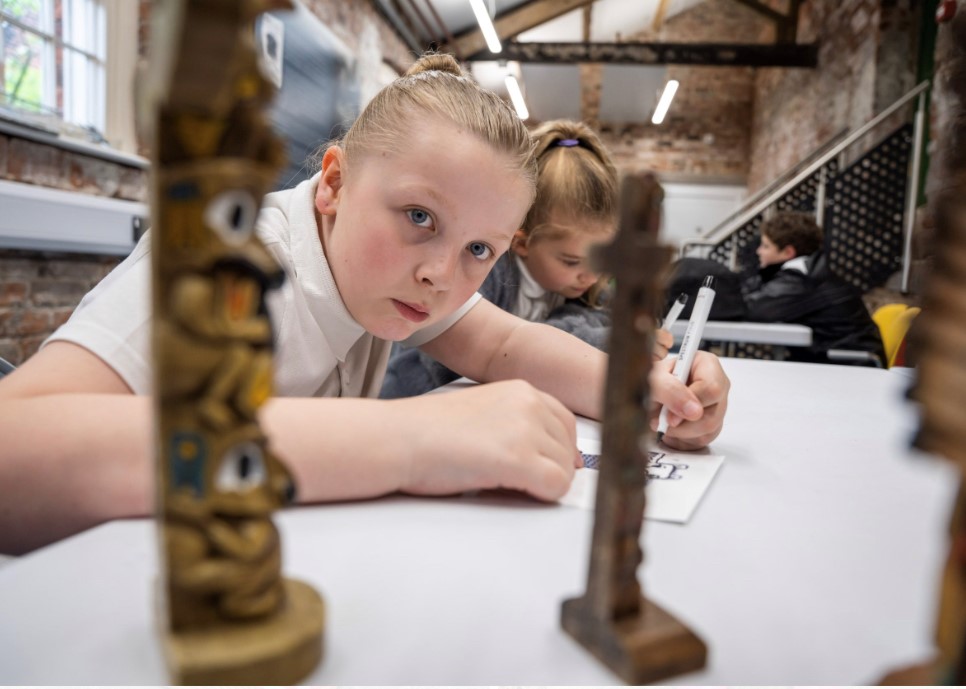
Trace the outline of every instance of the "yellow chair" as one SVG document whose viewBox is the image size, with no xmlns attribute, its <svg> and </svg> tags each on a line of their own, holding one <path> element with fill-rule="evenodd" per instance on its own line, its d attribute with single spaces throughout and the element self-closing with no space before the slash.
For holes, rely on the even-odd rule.
<svg viewBox="0 0 966 689">
<path fill-rule="evenodd" d="M 920 313 L 920 307 L 913 307 L 900 303 L 885 304 L 876 310 L 872 317 L 880 332 L 886 358 L 886 368 L 896 365 L 897 357 L 913 319 Z"/>
</svg>

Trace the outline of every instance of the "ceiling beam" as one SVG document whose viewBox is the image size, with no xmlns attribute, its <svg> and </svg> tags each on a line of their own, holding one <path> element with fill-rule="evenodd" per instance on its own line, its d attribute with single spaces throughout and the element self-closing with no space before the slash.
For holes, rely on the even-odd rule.
<svg viewBox="0 0 966 689">
<path fill-rule="evenodd" d="M 663 27 L 665 20 L 669 3 L 669 0 L 659 0 L 659 4 L 656 10 L 653 18 L 651 27 L 652 31 L 657 32 Z"/>
<path fill-rule="evenodd" d="M 671 64 L 718 66 L 785 67 L 815 68 L 818 63 L 818 44 L 725 44 L 632 42 L 612 43 L 580 43 L 508 42 L 499 56 L 488 53 L 479 54 L 473 59 L 484 60 L 506 59 L 527 63 L 571 64 L 580 63 L 615 63 L 648 65 Z"/>
<path fill-rule="evenodd" d="M 396 19 L 390 14 L 381 2 L 373 2 L 372 5 L 376 11 L 399 39 L 413 51 L 422 52 L 422 48 L 415 36 L 408 35 L 398 24 Z"/>
<path fill-rule="evenodd" d="M 525 31 L 571 11 L 591 4 L 596 0 L 531 0 L 497 16 L 494 22 L 495 29 L 501 40 L 505 40 Z M 471 57 L 487 48 L 481 31 L 477 28 L 457 36 L 454 41 L 448 42 L 440 47 L 441 52 L 449 52 Z M 502 59 L 501 55 L 490 59 Z"/>
<path fill-rule="evenodd" d="M 394 22 L 389 22 L 401 36 L 407 31 L 411 38 L 405 41 L 412 48 L 414 47 L 420 53 L 425 50 L 425 46 L 422 45 L 419 34 L 410 17 L 402 8 L 400 0 L 391 0 L 392 7 L 399 19 L 403 24 L 405 28 L 405 32 L 399 29 Z M 381 9 L 381 3 L 372 3 L 375 5 Z M 415 47 L 412 41 L 416 42 Z"/>
<path fill-rule="evenodd" d="M 425 0 L 426 4 L 437 23 L 441 28 L 446 41 L 452 43 L 454 38 L 449 29 L 438 13 L 433 3 L 433 0 Z M 457 60 L 462 60 L 462 56 L 458 53 L 455 53 Z"/>
<path fill-rule="evenodd" d="M 429 45 L 441 42 L 437 38 L 436 32 L 427 19 L 414 0 L 406 0 L 407 5 L 413 12 L 425 31 L 428 38 Z"/>
</svg>

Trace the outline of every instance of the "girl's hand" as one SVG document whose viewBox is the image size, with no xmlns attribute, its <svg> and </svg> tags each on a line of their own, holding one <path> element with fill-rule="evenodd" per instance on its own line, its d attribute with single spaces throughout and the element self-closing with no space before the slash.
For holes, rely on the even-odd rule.
<svg viewBox="0 0 966 689">
<path fill-rule="evenodd" d="M 652 355 L 654 361 L 662 361 L 668 354 L 670 349 L 673 345 L 674 341 L 674 337 L 669 331 L 662 329 L 656 329 L 655 334 L 654 347 Z"/>
<path fill-rule="evenodd" d="M 698 351 L 694 360 L 688 385 L 684 386 L 671 373 L 675 359 L 668 359 L 654 363 L 649 380 L 651 388 L 651 428 L 656 431 L 661 405 L 669 406 L 669 428 L 662 442 L 676 450 L 693 450 L 705 447 L 718 436 L 722 428 L 727 405 L 730 382 L 723 370 L 717 357 L 707 352 Z"/>
<path fill-rule="evenodd" d="M 582 464 L 576 445 L 576 424 L 572 413 L 553 397 L 519 379 L 476 386 L 467 390 L 421 396 L 397 401 L 406 405 L 412 434 L 404 441 L 412 453 L 401 491 L 417 494 L 450 494 L 477 489 L 505 488 L 526 492 L 542 500 L 554 501 L 568 490 L 576 468 Z"/>
</svg>

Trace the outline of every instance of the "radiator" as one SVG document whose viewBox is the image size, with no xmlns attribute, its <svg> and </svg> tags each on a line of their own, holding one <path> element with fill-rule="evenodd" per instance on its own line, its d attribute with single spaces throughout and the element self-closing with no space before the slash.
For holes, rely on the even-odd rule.
<svg viewBox="0 0 966 689">
<path fill-rule="evenodd" d="M 101 254 L 106 255 L 127 255 L 147 226 L 149 214 L 148 206 L 143 203 L 95 196 L 0 180 L 0 248 Z"/>
</svg>

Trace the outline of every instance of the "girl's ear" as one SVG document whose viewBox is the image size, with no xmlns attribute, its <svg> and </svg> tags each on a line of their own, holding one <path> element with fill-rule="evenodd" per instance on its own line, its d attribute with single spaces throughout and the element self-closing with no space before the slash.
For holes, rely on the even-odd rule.
<svg viewBox="0 0 966 689">
<path fill-rule="evenodd" d="M 523 229 L 518 229 L 514 234 L 512 239 L 510 248 L 514 253 L 522 258 L 526 258 L 528 254 L 527 241 L 527 236 Z"/>
<path fill-rule="evenodd" d="M 344 184 L 345 153 L 339 146 L 330 146 L 326 151 L 322 160 L 322 169 L 315 198 L 315 207 L 321 215 L 335 215 Z"/>
</svg>

